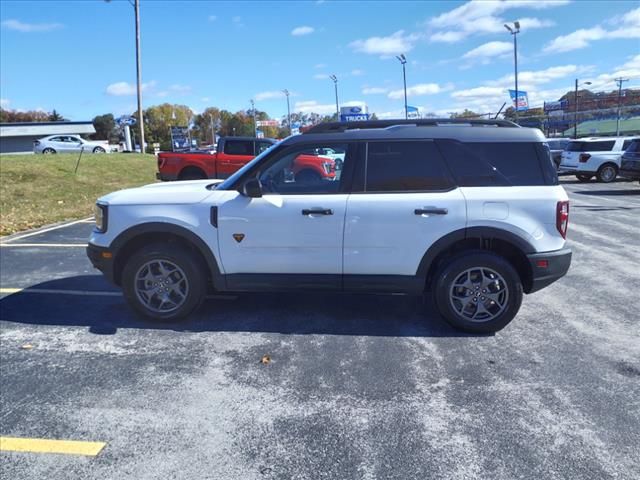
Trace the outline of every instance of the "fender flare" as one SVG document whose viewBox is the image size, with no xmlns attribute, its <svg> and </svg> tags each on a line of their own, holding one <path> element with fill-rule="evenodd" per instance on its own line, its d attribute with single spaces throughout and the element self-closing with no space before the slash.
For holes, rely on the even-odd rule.
<svg viewBox="0 0 640 480">
<path fill-rule="evenodd" d="M 434 260 L 454 243 L 462 240 L 477 239 L 480 243 L 484 239 L 498 239 L 510 243 L 520 250 L 525 255 L 531 253 L 535 253 L 535 249 L 530 242 L 511 232 L 491 227 L 470 227 L 461 229 L 451 232 L 434 242 L 425 253 L 419 265 L 416 275 L 425 280 Z"/>
<path fill-rule="evenodd" d="M 181 238 L 193 245 L 205 260 L 211 273 L 213 282 L 216 289 L 223 289 L 223 283 L 222 276 L 216 259 L 213 253 L 206 243 L 196 234 L 190 230 L 184 227 L 175 224 L 162 222 L 149 222 L 130 227 L 119 234 L 111 243 L 109 248 L 113 253 L 116 261 L 124 246 L 130 241 L 141 235 L 151 233 L 168 233 Z"/>
</svg>

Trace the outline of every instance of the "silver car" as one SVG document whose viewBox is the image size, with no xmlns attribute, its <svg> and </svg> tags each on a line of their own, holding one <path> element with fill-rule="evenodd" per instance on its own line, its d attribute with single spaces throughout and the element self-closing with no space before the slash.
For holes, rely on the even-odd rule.
<svg viewBox="0 0 640 480">
<path fill-rule="evenodd" d="M 109 150 L 104 143 L 92 142 L 84 139 L 76 135 L 52 135 L 34 141 L 34 153 L 50 154 L 63 153 L 79 153 L 82 149 L 88 153 L 105 153 Z"/>
</svg>

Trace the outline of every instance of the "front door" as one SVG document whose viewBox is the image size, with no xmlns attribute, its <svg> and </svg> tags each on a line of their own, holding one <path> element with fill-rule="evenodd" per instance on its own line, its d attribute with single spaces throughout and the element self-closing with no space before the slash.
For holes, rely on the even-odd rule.
<svg viewBox="0 0 640 480">
<path fill-rule="evenodd" d="M 221 261 L 227 280 L 227 288 L 242 290 L 286 287 L 319 289 L 323 288 L 336 289 L 341 287 L 344 220 L 348 195 L 342 169 L 329 176 L 297 176 L 293 174 L 298 157 L 304 156 L 308 162 L 309 152 L 322 145 L 306 145 L 293 146 L 278 153 L 264 165 L 256 175 L 262 186 L 263 194 L 262 198 L 250 198 L 239 193 L 218 206 L 218 237 Z M 317 161 L 322 168 L 331 169 L 333 162 L 325 157 L 317 156 Z M 347 149 L 347 145 L 341 144 L 341 148 Z M 346 167 L 349 157 L 347 153 Z"/>
</svg>

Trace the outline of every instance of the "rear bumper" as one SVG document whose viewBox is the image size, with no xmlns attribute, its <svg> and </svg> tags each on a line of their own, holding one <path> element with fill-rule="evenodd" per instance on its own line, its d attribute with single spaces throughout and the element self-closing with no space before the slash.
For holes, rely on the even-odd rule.
<svg viewBox="0 0 640 480">
<path fill-rule="evenodd" d="M 112 283 L 115 283 L 114 278 L 114 255 L 108 248 L 102 247 L 89 243 L 86 249 L 87 256 L 94 267 L 102 272 L 107 279 Z"/>
<path fill-rule="evenodd" d="M 568 248 L 547 252 L 527 255 L 532 274 L 530 286 L 525 293 L 532 293 L 542 289 L 564 276 L 567 272 L 571 263 L 572 251 Z"/>
</svg>

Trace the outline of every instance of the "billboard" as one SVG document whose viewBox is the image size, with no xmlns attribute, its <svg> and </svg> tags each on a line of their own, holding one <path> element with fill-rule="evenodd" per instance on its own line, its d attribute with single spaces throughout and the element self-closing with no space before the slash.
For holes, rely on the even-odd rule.
<svg viewBox="0 0 640 480">
<path fill-rule="evenodd" d="M 360 121 L 364 121 L 369 120 L 368 106 L 364 105 L 358 106 L 349 106 L 340 108 L 340 122 Z"/>
<path fill-rule="evenodd" d="M 171 126 L 170 129 L 171 136 L 172 150 L 173 151 L 189 150 L 191 145 L 188 127 Z"/>
<path fill-rule="evenodd" d="M 261 127 L 261 126 L 268 127 L 279 127 L 281 123 L 277 120 L 260 120 L 256 122 L 256 126 Z"/>
<path fill-rule="evenodd" d="M 517 95 L 515 90 L 508 90 L 510 95 L 513 106 L 515 107 L 517 111 L 521 111 L 528 110 L 529 106 L 528 105 L 528 96 L 526 91 L 519 90 Z M 516 96 L 518 101 L 516 103 Z"/>
</svg>

